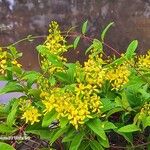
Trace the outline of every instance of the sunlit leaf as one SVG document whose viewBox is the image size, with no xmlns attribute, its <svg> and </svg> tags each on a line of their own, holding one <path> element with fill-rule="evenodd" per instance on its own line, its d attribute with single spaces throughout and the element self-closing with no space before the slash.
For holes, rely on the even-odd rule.
<svg viewBox="0 0 150 150">
<path fill-rule="evenodd" d="M 94 140 L 93 140 L 91 141 L 90 142 L 90 146 L 92 150 L 104 150 L 104 149 L 100 144 L 98 141 Z"/>
<path fill-rule="evenodd" d="M 0 143 L 0 150 L 14 150 L 16 149 L 12 146 L 8 144 L 1 142 Z"/>
<path fill-rule="evenodd" d="M 140 131 L 140 129 L 137 125 L 133 124 L 129 124 L 129 125 L 124 126 L 118 129 L 119 132 L 123 132 L 127 133 L 130 132 Z"/>
<path fill-rule="evenodd" d="M 101 35 L 101 40 L 104 41 L 105 36 L 110 27 L 115 23 L 113 22 L 112 22 L 108 24 L 102 32 Z"/>
<path fill-rule="evenodd" d="M 57 113 L 54 109 L 49 112 L 47 113 L 46 114 L 43 119 L 42 123 L 42 127 L 48 127 L 52 122 L 53 121 L 55 120 L 58 114 Z"/>
<path fill-rule="evenodd" d="M 77 36 L 74 41 L 73 45 L 74 49 L 76 49 L 80 40 L 81 37 L 79 36 Z"/>
<path fill-rule="evenodd" d="M 101 121 L 97 118 L 93 119 L 91 119 L 87 122 L 86 123 L 87 126 L 98 135 L 103 139 L 106 140 L 106 136 L 105 132 L 103 128 L 101 128 Z"/>
<path fill-rule="evenodd" d="M 129 44 L 129 45 L 125 54 L 125 57 L 129 60 L 136 54 L 134 53 L 137 48 L 138 44 L 138 42 L 139 41 L 135 40 L 133 41 Z"/>
<path fill-rule="evenodd" d="M 85 34 L 87 30 L 88 20 L 84 22 L 82 26 L 82 34 Z"/>
<path fill-rule="evenodd" d="M 79 147 L 84 135 L 84 133 L 85 132 L 81 131 L 80 132 L 76 134 L 71 143 L 69 150 L 78 150 L 78 146 Z"/>
<path fill-rule="evenodd" d="M 11 110 L 8 115 L 7 118 L 7 125 L 11 127 L 14 123 L 15 121 L 16 114 L 18 105 L 19 105 L 18 100 L 16 99 L 13 104 Z"/>
</svg>

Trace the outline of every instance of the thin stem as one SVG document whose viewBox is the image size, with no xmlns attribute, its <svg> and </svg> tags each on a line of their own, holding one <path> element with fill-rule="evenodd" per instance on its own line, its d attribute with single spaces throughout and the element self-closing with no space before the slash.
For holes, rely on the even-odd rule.
<svg viewBox="0 0 150 150">
<path fill-rule="evenodd" d="M 11 46 L 14 46 L 22 42 L 29 40 L 37 39 L 41 38 L 45 38 L 47 36 L 45 35 L 42 35 L 38 36 L 33 36 L 29 37 L 29 36 L 20 40 L 13 43 L 7 46 L 4 46 L 0 48 L 6 49 Z"/>
<path fill-rule="evenodd" d="M 111 145 L 110 147 L 112 148 L 121 149 L 127 149 L 132 148 L 133 149 L 146 146 L 150 144 L 150 142 L 146 142 L 146 143 L 135 145 L 128 147 L 119 146 L 115 146 Z"/>
<path fill-rule="evenodd" d="M 63 34 L 67 36 L 65 37 L 75 37 L 79 35 L 84 39 L 85 39 L 91 42 L 93 39 L 93 38 L 86 36 L 82 34 L 78 34 L 77 32 L 73 32 L 69 34 L 67 34 L 72 30 L 72 27 L 69 31 L 69 32 L 67 31 L 61 32 L 62 34 L 63 36 Z M 22 42 L 27 40 L 31 40 L 40 38 L 44 38 L 47 36 L 45 35 L 41 35 L 37 36 L 29 36 L 16 42 L 11 44 L 7 46 L 1 47 L 2 48 L 8 48 L 9 46 L 13 46 L 18 44 Z M 134 68 L 137 73 L 141 76 L 142 76 L 142 77 L 145 81 L 146 82 L 150 85 L 149 79 L 148 81 L 147 78 L 143 77 L 143 76 L 130 62 L 126 62 L 133 68 Z M 115 49 L 108 44 L 104 42 L 102 42 L 103 44 L 109 48 L 114 52 L 121 57 L 121 54 Z"/>
</svg>

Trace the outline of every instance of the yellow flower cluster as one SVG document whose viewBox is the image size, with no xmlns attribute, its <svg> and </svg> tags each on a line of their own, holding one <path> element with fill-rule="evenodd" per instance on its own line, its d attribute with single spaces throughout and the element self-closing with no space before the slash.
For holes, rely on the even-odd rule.
<svg viewBox="0 0 150 150">
<path fill-rule="evenodd" d="M 80 84 L 75 87 L 75 92 L 65 91 L 64 91 L 60 88 L 56 88 L 56 87 L 51 90 L 51 93 L 45 92 L 43 91 L 40 96 L 43 100 L 42 101 L 45 106 L 45 108 L 44 112 L 49 112 L 53 109 L 55 109 L 58 114 L 57 118 L 60 119 L 62 118 L 60 117 L 64 117 L 68 118 L 69 122 L 77 129 L 80 124 L 84 124 L 84 120 L 88 118 L 92 118 L 92 115 L 95 114 L 100 114 L 100 109 L 102 106 L 102 104 L 100 100 L 100 97 L 96 95 L 96 88 L 88 84 L 89 85 L 84 85 L 80 83 Z"/>
<path fill-rule="evenodd" d="M 121 65 L 120 65 L 115 68 L 113 68 L 107 71 L 106 75 L 106 79 L 109 80 L 112 87 L 112 90 L 115 90 L 113 89 L 117 90 L 121 89 L 129 80 L 128 78 L 130 74 L 130 72 L 127 64 L 123 64 Z"/>
<path fill-rule="evenodd" d="M 42 76 L 41 75 L 37 81 L 37 85 L 40 90 L 48 91 L 50 86 L 49 83 L 48 79 Z"/>
<path fill-rule="evenodd" d="M 66 44 L 66 40 L 64 38 L 61 34 L 59 27 L 60 26 L 56 23 L 58 22 L 52 21 L 50 25 L 49 26 L 49 35 L 48 35 L 46 40 L 43 45 L 49 50 L 49 53 L 55 55 L 56 58 L 57 56 L 57 60 L 61 62 L 65 62 L 68 60 L 62 56 L 63 53 L 67 51 L 68 47 Z M 59 66 L 57 66 L 53 64 L 48 59 L 43 56 L 42 55 L 43 59 L 41 62 L 42 66 L 41 66 L 43 70 L 49 73 L 49 74 L 53 74 L 55 72 L 62 71 L 62 68 Z"/>
<path fill-rule="evenodd" d="M 37 110 L 34 106 L 30 106 L 29 108 L 28 106 L 28 109 L 24 111 L 23 115 L 22 115 L 21 119 L 25 119 L 26 121 L 26 123 L 31 122 L 31 125 L 35 123 L 35 122 L 39 122 L 40 120 L 37 118 L 42 115 L 38 113 L 38 108 Z"/>
<path fill-rule="evenodd" d="M 7 52 L 2 50 L 2 48 L 0 48 L 0 74 L 5 74 L 6 69 L 7 67 Z"/>
<path fill-rule="evenodd" d="M 61 36 L 61 31 L 60 31 L 58 23 L 54 21 L 53 20 L 49 26 L 49 35 L 48 35 L 46 40 L 44 44 L 46 47 L 47 48 L 49 49 L 51 53 L 58 55 L 59 55 L 67 51 L 66 41 L 62 35 Z"/>
<path fill-rule="evenodd" d="M 42 66 L 41 67 L 42 69 L 50 74 L 57 73 L 55 72 L 63 71 L 63 68 L 59 66 L 57 66 L 53 64 L 48 60 L 46 58 L 42 58 L 44 59 L 41 61 Z M 63 56 L 59 57 L 60 58 L 60 62 L 61 60 L 66 61 L 65 57 L 64 59 Z"/>
<path fill-rule="evenodd" d="M 3 51 L 3 50 L 0 46 L 0 74 L 5 75 L 6 73 L 7 67 L 12 65 L 15 66 L 19 67 L 19 69 L 22 65 L 17 62 L 17 60 L 13 59 L 10 57 L 8 57 L 8 52 L 7 51 Z"/>
<path fill-rule="evenodd" d="M 150 49 L 146 55 L 139 56 L 137 64 L 139 68 L 146 68 L 150 69 Z"/>
<path fill-rule="evenodd" d="M 19 64 L 17 60 L 12 60 L 11 64 L 20 68 L 22 65 L 20 63 Z"/>
<path fill-rule="evenodd" d="M 85 81 L 90 84 L 92 85 L 96 85 L 100 87 L 102 86 L 104 79 L 105 75 L 105 71 L 102 67 L 103 62 L 104 63 L 101 57 L 92 58 L 94 57 L 90 55 L 89 56 L 89 57 L 88 61 L 84 63 L 84 67 L 83 69 L 85 73 Z"/>
<path fill-rule="evenodd" d="M 27 124 L 29 121 L 31 124 L 31 125 L 35 123 L 35 122 L 39 122 L 41 120 L 37 119 L 42 115 L 38 112 L 38 109 L 33 106 L 32 105 L 31 100 L 28 100 L 20 98 L 20 109 L 23 113 L 21 119 L 25 119 Z"/>
<path fill-rule="evenodd" d="M 142 119 L 144 117 L 150 116 L 150 103 L 145 103 L 140 112 L 138 119 Z"/>
</svg>

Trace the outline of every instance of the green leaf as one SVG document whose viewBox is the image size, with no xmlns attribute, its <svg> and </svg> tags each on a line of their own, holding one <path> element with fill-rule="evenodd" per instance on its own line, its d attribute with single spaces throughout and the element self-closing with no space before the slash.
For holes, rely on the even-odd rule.
<svg viewBox="0 0 150 150">
<path fill-rule="evenodd" d="M 145 118 L 146 117 L 142 118 L 142 122 L 144 129 L 148 126 L 150 126 L 150 116 L 147 117 Z"/>
<path fill-rule="evenodd" d="M 28 93 L 30 96 L 34 96 L 34 98 L 39 99 L 40 99 L 40 93 L 41 93 L 40 89 L 33 88 L 35 89 L 30 89 L 29 88 Z"/>
<path fill-rule="evenodd" d="M 118 132 L 125 132 L 126 133 L 131 132 L 140 131 L 140 129 L 137 125 L 133 124 L 129 124 L 129 125 L 124 126 L 118 129 Z"/>
<path fill-rule="evenodd" d="M 85 34 L 87 30 L 88 20 L 84 22 L 82 26 L 82 34 Z"/>
<path fill-rule="evenodd" d="M 102 42 L 97 39 L 94 39 L 91 46 L 85 51 L 85 55 L 86 54 L 91 50 L 94 49 L 94 51 L 92 55 L 94 56 L 98 55 L 98 54 L 103 52 L 103 46 Z"/>
<path fill-rule="evenodd" d="M 141 94 L 143 98 L 143 99 L 148 100 L 150 97 L 150 92 L 148 90 L 149 85 L 148 84 L 144 86 L 138 90 L 139 94 L 140 92 Z"/>
<path fill-rule="evenodd" d="M 15 150 L 15 148 L 8 144 L 1 142 L 0 143 L 0 150 Z"/>
<path fill-rule="evenodd" d="M 93 42 L 93 48 L 95 52 L 92 54 L 95 56 L 98 54 L 103 52 L 103 46 L 102 42 L 96 39 L 94 39 Z"/>
<path fill-rule="evenodd" d="M 17 108 L 19 104 L 17 99 L 16 99 L 12 106 L 10 113 L 8 114 L 7 121 L 7 125 L 10 127 L 14 124 L 17 110 Z"/>
<path fill-rule="evenodd" d="M 10 111 L 15 100 L 16 99 L 12 99 L 9 101 L 8 102 L 5 106 L 3 110 L 3 113 L 6 113 L 8 116 L 8 114 Z"/>
<path fill-rule="evenodd" d="M 29 71 L 27 72 L 26 72 L 22 78 L 23 80 L 27 80 L 27 83 L 28 87 L 31 87 L 34 82 L 39 78 L 40 74 L 38 72 L 34 71 Z"/>
<path fill-rule="evenodd" d="M 0 81 L 6 81 L 7 79 L 5 76 L 1 75 L 0 76 Z"/>
<path fill-rule="evenodd" d="M 107 66 L 107 67 L 116 65 L 120 65 L 124 63 L 126 60 L 127 59 L 123 56 L 115 60 L 111 63 L 105 66 Z"/>
<path fill-rule="evenodd" d="M 128 133 L 118 132 L 116 129 L 115 132 L 123 136 L 125 139 L 126 140 L 132 145 L 133 145 L 133 138 L 132 133 Z"/>
<path fill-rule="evenodd" d="M 101 35 L 101 39 L 103 43 L 106 33 L 109 29 L 114 23 L 115 22 L 112 22 L 108 24 L 102 32 Z"/>
<path fill-rule="evenodd" d="M 48 52 L 46 56 L 49 61 L 54 65 L 58 67 L 63 67 L 63 64 L 61 60 L 59 60 L 57 55 L 49 53 Z"/>
<path fill-rule="evenodd" d="M 63 137 L 62 142 L 67 142 L 72 141 L 73 137 L 74 138 L 76 130 L 73 128 L 72 128 L 68 130 L 64 136 L 64 139 Z"/>
<path fill-rule="evenodd" d="M 0 126 L 0 133 L 12 133 L 16 131 L 18 129 L 11 127 L 10 127 L 6 124 L 1 123 Z"/>
<path fill-rule="evenodd" d="M 16 66 L 11 66 L 13 67 L 7 67 L 7 71 L 8 70 L 12 72 L 18 74 L 16 75 L 21 75 L 22 73 L 22 69 L 21 68 Z"/>
<path fill-rule="evenodd" d="M 104 150 L 104 149 L 100 144 L 100 143 L 95 140 L 91 141 L 90 142 L 90 146 L 92 150 Z"/>
<path fill-rule="evenodd" d="M 102 109 L 101 107 L 101 109 L 103 113 L 113 109 L 115 106 L 114 101 L 113 103 L 110 99 L 106 98 L 102 98 L 101 100 L 103 107 Z"/>
<path fill-rule="evenodd" d="M 118 97 L 116 97 L 115 102 L 119 104 L 120 106 L 129 111 L 133 110 L 132 109 L 128 101 L 128 99 L 125 92 L 122 92 L 121 95 L 122 99 L 121 99 Z"/>
<path fill-rule="evenodd" d="M 49 78 L 49 82 L 51 86 L 54 86 L 56 84 L 56 80 L 54 76 L 52 76 Z"/>
<path fill-rule="evenodd" d="M 65 127 L 68 123 L 68 119 L 64 117 L 65 118 L 61 118 L 60 121 L 60 126 L 61 128 Z"/>
<path fill-rule="evenodd" d="M 69 126 L 65 126 L 65 127 L 60 129 L 55 133 L 54 133 L 52 137 L 51 135 L 50 141 L 51 145 L 53 143 L 61 136 L 68 130 Z"/>
<path fill-rule="evenodd" d="M 133 75 L 135 74 L 133 74 L 129 79 L 128 83 L 123 87 L 128 89 L 126 90 L 134 91 L 132 92 L 137 92 L 142 86 L 144 83 L 143 78 L 136 75 L 138 74 Z"/>
<path fill-rule="evenodd" d="M 87 126 L 98 135 L 104 140 L 106 140 L 106 135 L 104 129 L 101 128 L 101 121 L 97 118 L 93 119 L 91 119 L 87 122 L 86 123 Z"/>
<path fill-rule="evenodd" d="M 69 79 L 70 84 L 73 83 L 74 83 L 74 79 L 76 70 L 76 64 L 70 63 L 66 64 L 66 65 L 68 68 L 67 72 L 66 70 L 67 76 L 68 81 Z"/>
<path fill-rule="evenodd" d="M 57 113 L 54 109 L 49 112 L 47 113 L 46 114 L 43 119 L 42 123 L 42 127 L 47 127 L 55 120 L 56 120 L 58 114 Z"/>
<path fill-rule="evenodd" d="M 85 132 L 81 131 L 80 132 L 76 134 L 71 143 L 69 150 L 78 150 L 78 146 L 79 147 L 84 135 L 84 133 Z"/>
<path fill-rule="evenodd" d="M 37 135 L 39 135 L 41 139 L 45 139 L 45 140 L 50 138 L 50 137 L 52 133 L 50 130 L 43 129 L 40 129 L 36 130 L 26 130 L 26 133 L 31 133 Z"/>
<path fill-rule="evenodd" d="M 110 146 L 108 138 L 105 140 L 104 140 L 98 136 L 97 137 L 99 144 L 100 144 L 104 147 L 107 148 L 111 147 Z"/>
<path fill-rule="evenodd" d="M 87 48 L 85 52 L 86 55 L 92 48 L 93 50 L 93 45 L 94 44 L 90 45 L 91 46 Z"/>
<path fill-rule="evenodd" d="M 19 53 L 16 48 L 17 47 L 11 46 L 8 47 L 8 48 L 10 51 L 14 59 L 16 59 L 22 56 L 22 53 Z"/>
<path fill-rule="evenodd" d="M 38 52 L 42 55 L 46 56 L 49 52 L 49 50 L 43 45 L 38 45 L 36 48 Z"/>
<path fill-rule="evenodd" d="M 61 60 L 58 59 L 58 56 L 52 53 L 50 53 L 49 49 L 48 49 L 44 46 L 42 45 L 37 46 L 36 48 L 38 51 L 42 56 L 46 56 L 47 57 L 47 61 L 48 60 L 53 64 L 56 66 L 61 67 L 63 66 L 63 62 L 62 64 Z"/>
<path fill-rule="evenodd" d="M 70 83 L 68 84 L 74 83 L 74 79 L 76 70 L 76 65 L 72 63 L 65 64 L 65 66 L 68 67 L 68 71 L 67 69 L 66 72 L 58 72 L 53 75 L 58 78 L 58 79 L 63 82 Z"/>
<path fill-rule="evenodd" d="M 74 49 L 76 49 L 80 40 L 81 36 L 77 36 L 74 41 L 73 45 Z"/>
<path fill-rule="evenodd" d="M 56 77 L 62 82 L 70 83 L 70 81 L 68 77 L 67 73 L 63 72 L 58 72 L 53 75 Z"/>
<path fill-rule="evenodd" d="M 83 140 L 85 141 L 82 141 L 78 149 L 81 150 L 89 150 L 89 144 L 90 144 L 88 140 Z"/>
<path fill-rule="evenodd" d="M 8 48 L 13 56 L 13 58 L 16 58 L 17 54 L 17 51 L 15 47 L 13 46 L 9 46 Z"/>
<path fill-rule="evenodd" d="M 133 57 L 135 53 L 134 53 L 137 48 L 138 44 L 138 42 L 139 41 L 135 40 L 133 41 L 132 41 L 129 45 L 125 54 L 125 57 L 129 60 Z"/>
<path fill-rule="evenodd" d="M 0 95 L 3 94 L 5 94 L 11 92 L 23 92 L 23 87 L 16 82 L 9 82 L 2 88 L 0 88 Z"/>
<path fill-rule="evenodd" d="M 117 127 L 111 122 L 107 121 L 103 121 L 102 123 L 101 121 L 101 127 L 105 130 L 116 129 Z"/>
</svg>

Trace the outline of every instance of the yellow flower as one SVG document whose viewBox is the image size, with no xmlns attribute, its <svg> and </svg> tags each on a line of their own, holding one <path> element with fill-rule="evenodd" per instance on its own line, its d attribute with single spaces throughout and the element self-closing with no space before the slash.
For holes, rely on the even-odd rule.
<svg viewBox="0 0 150 150">
<path fill-rule="evenodd" d="M 145 68 L 146 68 L 150 69 L 150 49 L 147 54 L 142 56 L 139 56 L 138 58 L 137 65 L 140 69 Z"/>
<path fill-rule="evenodd" d="M 49 94 L 46 92 L 42 92 L 45 91 L 49 91 L 49 85 L 50 87 L 48 79 L 43 76 L 40 76 L 37 81 L 37 83 L 38 87 L 41 91 L 42 89 L 41 98 L 43 94 L 44 97 L 47 95 Z M 46 95 L 45 96 L 45 94 L 46 94 Z"/>
<path fill-rule="evenodd" d="M 26 121 L 26 123 L 31 122 L 31 125 L 35 123 L 35 122 L 39 122 L 40 120 L 37 118 L 42 115 L 40 114 L 39 114 L 37 109 L 33 106 L 31 106 L 26 110 L 25 111 L 22 116 L 21 119 L 25 119 Z"/>
<path fill-rule="evenodd" d="M 42 97 L 42 102 L 45 106 L 44 112 L 46 113 L 51 111 L 53 108 L 58 113 L 57 118 L 58 120 L 64 117 L 68 118 L 69 121 L 77 130 L 80 125 L 84 124 L 85 119 L 88 118 L 92 118 L 92 115 L 95 114 L 100 114 L 100 110 L 102 106 L 102 104 L 100 101 L 100 97 L 96 95 L 96 87 L 89 84 L 85 85 L 81 83 L 75 87 L 75 92 L 65 91 L 60 88 L 56 87 L 52 88 L 49 92 L 43 91 L 42 92 L 40 95 L 41 99 Z"/>
<path fill-rule="evenodd" d="M 12 63 L 13 65 L 19 67 L 19 69 L 22 65 L 15 60 L 13 60 Z"/>
<path fill-rule="evenodd" d="M 102 67 L 103 62 L 104 63 L 101 57 L 99 57 L 93 58 L 90 54 L 88 61 L 84 63 L 84 69 L 83 67 L 85 74 L 85 81 L 90 84 L 93 85 L 97 85 L 98 87 L 102 87 L 102 86 L 104 79 L 105 75 L 105 71 Z"/>
<path fill-rule="evenodd" d="M 1 47 L 0 49 L 0 74 L 1 74 L 5 75 L 6 73 L 6 71 L 9 63 L 10 61 L 12 65 L 15 66 L 19 67 L 19 69 L 22 65 L 17 62 L 17 60 L 10 60 L 13 58 L 8 57 L 8 52 L 7 51 L 3 51 Z"/>
<path fill-rule="evenodd" d="M 143 107 L 141 108 L 138 118 L 140 120 L 144 118 L 145 117 L 146 117 L 150 116 L 150 103 L 145 103 Z"/>
<path fill-rule="evenodd" d="M 3 75 L 6 73 L 7 63 L 7 52 L 2 50 L 2 48 L 0 48 L 0 74 L 4 74 Z"/>
<path fill-rule="evenodd" d="M 49 26 L 49 35 L 48 35 L 46 40 L 44 44 L 46 47 L 47 48 L 49 49 L 51 53 L 60 55 L 61 54 L 67 51 L 66 41 L 63 36 L 62 37 L 59 27 L 60 26 L 56 23 L 58 22 L 52 21 L 50 25 Z"/>
<path fill-rule="evenodd" d="M 112 90 L 120 90 L 129 80 L 128 78 L 130 74 L 130 72 L 128 68 L 128 65 L 126 64 L 122 65 L 120 65 L 115 68 L 108 70 L 106 75 L 106 79 L 109 80 L 112 87 Z"/>
</svg>

